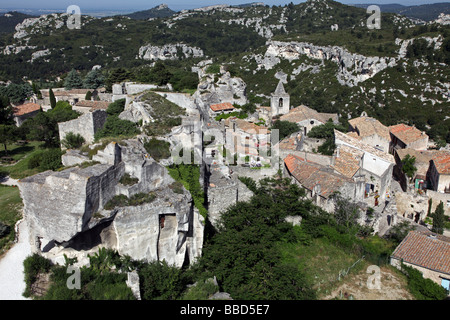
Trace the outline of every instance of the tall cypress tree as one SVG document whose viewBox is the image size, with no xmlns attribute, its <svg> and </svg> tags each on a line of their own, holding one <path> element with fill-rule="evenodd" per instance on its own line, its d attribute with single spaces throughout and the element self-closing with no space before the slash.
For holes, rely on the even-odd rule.
<svg viewBox="0 0 450 320">
<path fill-rule="evenodd" d="M 443 202 L 441 200 L 438 206 L 437 206 L 435 211 L 433 215 L 433 222 L 432 231 L 439 234 L 443 234 L 444 229 L 444 225 L 445 219 Z"/>
<path fill-rule="evenodd" d="M 56 99 L 54 94 L 51 88 L 50 87 L 49 94 L 50 104 L 52 109 L 55 108 L 56 104 Z"/>
</svg>

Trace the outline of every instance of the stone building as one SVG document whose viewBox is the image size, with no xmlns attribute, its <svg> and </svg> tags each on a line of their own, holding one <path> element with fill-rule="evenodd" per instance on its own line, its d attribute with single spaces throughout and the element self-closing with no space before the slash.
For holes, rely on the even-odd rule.
<svg viewBox="0 0 450 320">
<path fill-rule="evenodd" d="M 93 91 L 93 89 L 78 89 L 66 90 L 63 88 L 56 88 L 51 90 L 53 91 L 56 101 L 57 102 L 62 101 L 66 101 L 70 103 L 72 106 L 79 102 L 80 101 L 85 100 L 86 95 L 88 91 Z M 50 101 L 49 90 L 50 89 L 43 89 L 41 91 L 43 98 L 43 105 L 51 105 Z"/>
<path fill-rule="evenodd" d="M 384 200 L 390 189 L 395 161 L 393 156 L 387 153 L 381 151 L 361 141 L 339 131 L 335 130 L 334 132 L 335 136 L 336 152 L 337 158 L 340 158 L 340 149 L 343 148 L 342 151 L 349 153 L 351 149 L 351 154 L 346 157 L 347 161 L 351 162 L 347 165 L 351 170 L 358 169 L 360 175 L 364 176 L 366 184 L 366 194 L 378 193 L 380 200 Z"/>
<path fill-rule="evenodd" d="M 87 113 L 81 116 L 76 119 L 72 120 L 66 122 L 58 123 L 60 140 L 62 141 L 69 132 L 76 134 L 80 134 L 88 144 L 94 142 L 94 136 L 97 131 L 103 128 L 106 121 L 107 115 L 106 110 L 95 110 L 95 111 Z"/>
<path fill-rule="evenodd" d="M 391 139 L 390 137 L 389 128 L 385 126 L 379 121 L 373 118 L 369 117 L 364 113 L 360 117 L 349 120 L 349 135 L 355 138 L 384 152 L 388 152 Z"/>
<path fill-rule="evenodd" d="M 248 121 L 232 117 L 227 119 L 224 123 L 226 129 L 225 140 L 225 146 L 233 155 L 238 154 L 238 163 L 244 158 L 249 157 L 249 161 L 258 163 L 268 157 L 270 147 L 271 137 L 269 129 L 266 127 L 257 125 Z"/>
<path fill-rule="evenodd" d="M 213 118 L 219 115 L 224 114 L 228 114 L 234 111 L 235 110 L 234 106 L 229 102 L 227 102 L 225 103 L 211 104 L 209 110 L 209 114 L 211 118 Z"/>
<path fill-rule="evenodd" d="M 207 179 L 209 184 L 207 189 L 208 209 L 208 217 L 212 225 L 217 228 L 222 213 L 229 207 L 240 201 L 247 201 L 252 197 L 253 193 L 238 179 L 237 175 L 232 173 L 228 166 L 212 165 L 207 167 L 208 169 Z"/>
<path fill-rule="evenodd" d="M 407 155 L 415 158 L 414 166 L 417 170 L 413 179 L 414 188 L 420 190 L 425 190 L 429 188 L 433 188 L 433 184 L 428 183 L 432 181 L 439 188 L 439 175 L 443 174 L 443 180 L 441 181 L 444 191 L 445 189 L 445 169 L 444 165 L 445 161 L 440 165 L 437 166 L 441 169 L 441 173 L 436 170 L 430 168 L 431 160 L 436 159 L 436 162 L 441 157 L 444 161 L 447 157 L 447 161 L 450 165 L 450 151 L 432 150 L 418 150 L 408 148 L 404 149 L 399 149 L 394 152 L 394 156 L 396 163 L 394 170 L 394 175 L 398 180 L 405 191 L 409 179 L 402 171 L 403 161 Z"/>
<path fill-rule="evenodd" d="M 316 205 L 329 212 L 334 212 L 334 200 L 332 196 L 334 193 L 338 192 L 349 199 L 355 202 L 362 202 L 364 198 L 364 181 L 349 178 L 341 174 L 335 172 L 331 167 L 322 165 L 309 161 L 297 156 L 290 154 L 284 160 L 284 176 L 291 177 L 295 183 L 306 189 L 308 198 L 313 199 Z"/>
<path fill-rule="evenodd" d="M 106 110 L 111 102 L 103 101 L 83 100 L 78 102 L 71 108 L 74 110 L 83 113 L 83 114 L 95 111 L 96 110 Z"/>
<path fill-rule="evenodd" d="M 428 176 L 428 180 L 430 183 L 430 189 L 440 192 L 445 193 L 450 193 L 450 156 L 448 152 L 433 157 L 430 163 L 430 167 Z"/>
<path fill-rule="evenodd" d="M 429 137 L 423 132 L 414 127 L 403 124 L 397 124 L 389 127 L 390 134 L 391 136 L 390 153 L 393 154 L 395 150 L 400 149 L 408 148 L 418 150 L 427 150 L 428 146 L 428 141 Z"/>
<path fill-rule="evenodd" d="M 26 104 L 25 104 L 13 107 L 13 118 L 15 122 L 18 127 L 21 126 L 24 121 L 29 118 L 33 117 L 38 114 L 38 113 L 41 109 L 41 105 L 34 103 L 28 103 Z"/>
<path fill-rule="evenodd" d="M 431 280 L 449 290 L 450 280 L 450 238 L 429 232 L 410 231 L 408 234 L 392 254 L 390 260 L 390 264 L 400 269 L 402 261 L 406 265 L 414 268 L 418 270 L 422 273 L 423 277 Z"/>
<path fill-rule="evenodd" d="M 335 125 L 339 123 L 337 114 L 323 113 L 318 112 L 315 110 L 303 105 L 297 107 L 292 109 L 287 113 L 281 116 L 279 120 L 293 122 L 298 124 L 302 129 L 305 136 L 313 127 L 325 124 L 327 122 L 331 119 Z"/>
<path fill-rule="evenodd" d="M 271 105 L 271 113 L 272 117 L 277 117 L 275 116 L 286 114 L 289 112 L 290 108 L 290 95 L 285 91 L 284 86 L 282 80 L 280 80 L 274 93 L 273 92 L 270 99 Z"/>
</svg>

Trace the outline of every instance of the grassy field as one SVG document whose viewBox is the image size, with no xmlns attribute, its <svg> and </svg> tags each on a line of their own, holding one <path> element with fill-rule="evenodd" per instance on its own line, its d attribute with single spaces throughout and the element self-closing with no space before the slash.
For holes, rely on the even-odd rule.
<svg viewBox="0 0 450 320">
<path fill-rule="evenodd" d="M 12 163 L 4 163 L 4 162 L 0 164 L 0 177 L 5 176 L 9 176 L 14 179 L 19 179 L 39 173 L 39 168 L 31 169 L 28 168 L 28 160 L 33 154 L 44 151 L 40 147 L 42 144 L 42 142 L 30 142 L 24 146 L 21 146 L 13 144 L 7 146 L 8 152 L 6 153 L 4 149 L 0 152 L 0 158 L 7 156 L 13 159 Z"/>
<path fill-rule="evenodd" d="M 21 219 L 22 215 L 21 211 L 22 207 L 22 201 L 18 187 L 11 187 L 0 185 L 0 221 L 5 224 L 10 226 L 10 233 L 4 237 L 0 239 L 0 256 L 10 248 L 15 238 L 15 234 L 14 227 L 17 221 Z"/>
<path fill-rule="evenodd" d="M 285 243 L 278 245 L 284 262 L 296 264 L 302 272 L 304 272 L 308 280 L 318 292 L 319 296 L 329 294 L 339 283 L 339 278 L 344 278 L 343 276 L 339 277 L 339 273 L 344 274 L 350 267 L 350 273 L 354 273 L 362 270 L 366 262 L 363 261 L 357 262 L 361 257 L 353 254 L 349 254 L 346 250 L 340 248 L 331 243 L 326 238 L 313 239 L 309 245 L 304 245 L 297 243 Z"/>
</svg>

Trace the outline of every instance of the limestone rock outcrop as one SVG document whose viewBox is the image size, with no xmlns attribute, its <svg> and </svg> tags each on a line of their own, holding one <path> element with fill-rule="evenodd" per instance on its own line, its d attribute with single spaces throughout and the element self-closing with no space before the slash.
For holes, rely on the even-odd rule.
<svg viewBox="0 0 450 320">
<path fill-rule="evenodd" d="M 77 260 L 88 262 L 85 255 L 99 247 L 111 248 L 136 260 L 165 260 L 170 264 L 180 267 L 187 261 L 192 261 L 201 254 L 203 239 L 203 219 L 194 207 L 190 193 L 183 188 L 175 193 L 171 187 L 173 180 L 166 169 L 148 155 L 139 139 L 131 139 L 119 144 L 113 142 L 92 158 L 97 164 L 86 168 L 74 167 L 58 172 L 48 171 L 20 180 L 19 186 L 24 203 L 24 216 L 28 223 L 30 231 L 30 241 L 34 252 L 40 252 L 57 263 L 64 262 L 63 255 L 80 258 Z M 146 194 L 149 200 L 138 204 L 122 204 L 111 207 L 109 201 L 119 195 L 125 195 L 129 199 L 138 194 Z M 121 180 L 125 173 L 138 180 L 132 185 L 122 185 Z"/>
<path fill-rule="evenodd" d="M 323 60 L 327 60 L 335 62 L 339 68 L 336 76 L 338 81 L 343 85 L 354 86 L 372 77 L 379 72 L 387 68 L 393 66 L 397 63 L 396 58 L 376 57 L 368 57 L 358 54 L 351 53 L 342 47 L 334 46 L 317 46 L 310 43 L 300 42 L 291 42 L 269 41 L 267 44 L 267 50 L 264 56 L 255 54 L 254 58 L 258 65 L 258 70 L 262 68 L 269 70 L 275 66 L 283 59 L 290 61 L 297 60 L 304 54 L 309 58 Z"/>
<path fill-rule="evenodd" d="M 139 59 L 148 60 L 173 60 L 179 58 L 194 58 L 203 57 L 204 53 L 202 49 L 196 47 L 192 47 L 182 43 L 175 44 L 168 44 L 161 46 L 151 45 L 151 44 L 140 47 L 138 55 Z"/>
</svg>

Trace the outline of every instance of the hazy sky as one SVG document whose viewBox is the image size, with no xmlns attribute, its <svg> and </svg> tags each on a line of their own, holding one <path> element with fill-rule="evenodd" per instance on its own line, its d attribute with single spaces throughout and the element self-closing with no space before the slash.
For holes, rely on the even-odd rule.
<svg viewBox="0 0 450 320">
<path fill-rule="evenodd" d="M 292 2 L 289 0 L 268 0 L 264 1 L 250 0 L 192 0 L 188 1 L 176 0 L 98 0 L 94 1 L 90 0 L 42 0 L 38 1 L 24 0 L 1 0 L 0 8 L 46 9 L 64 9 L 71 5 L 77 5 L 82 9 L 97 9 L 112 10 L 123 9 L 127 10 L 136 9 L 150 9 L 162 3 L 166 3 L 173 10 L 191 9 L 210 5 L 221 4 L 228 4 L 233 5 L 254 2 L 263 2 L 267 5 L 282 5 Z M 341 0 L 342 3 L 375 3 L 379 4 L 394 3 L 405 5 L 413 5 L 443 2 L 450 2 L 442 0 Z M 305 1 L 303 0 L 292 1 L 295 5 Z"/>
</svg>

